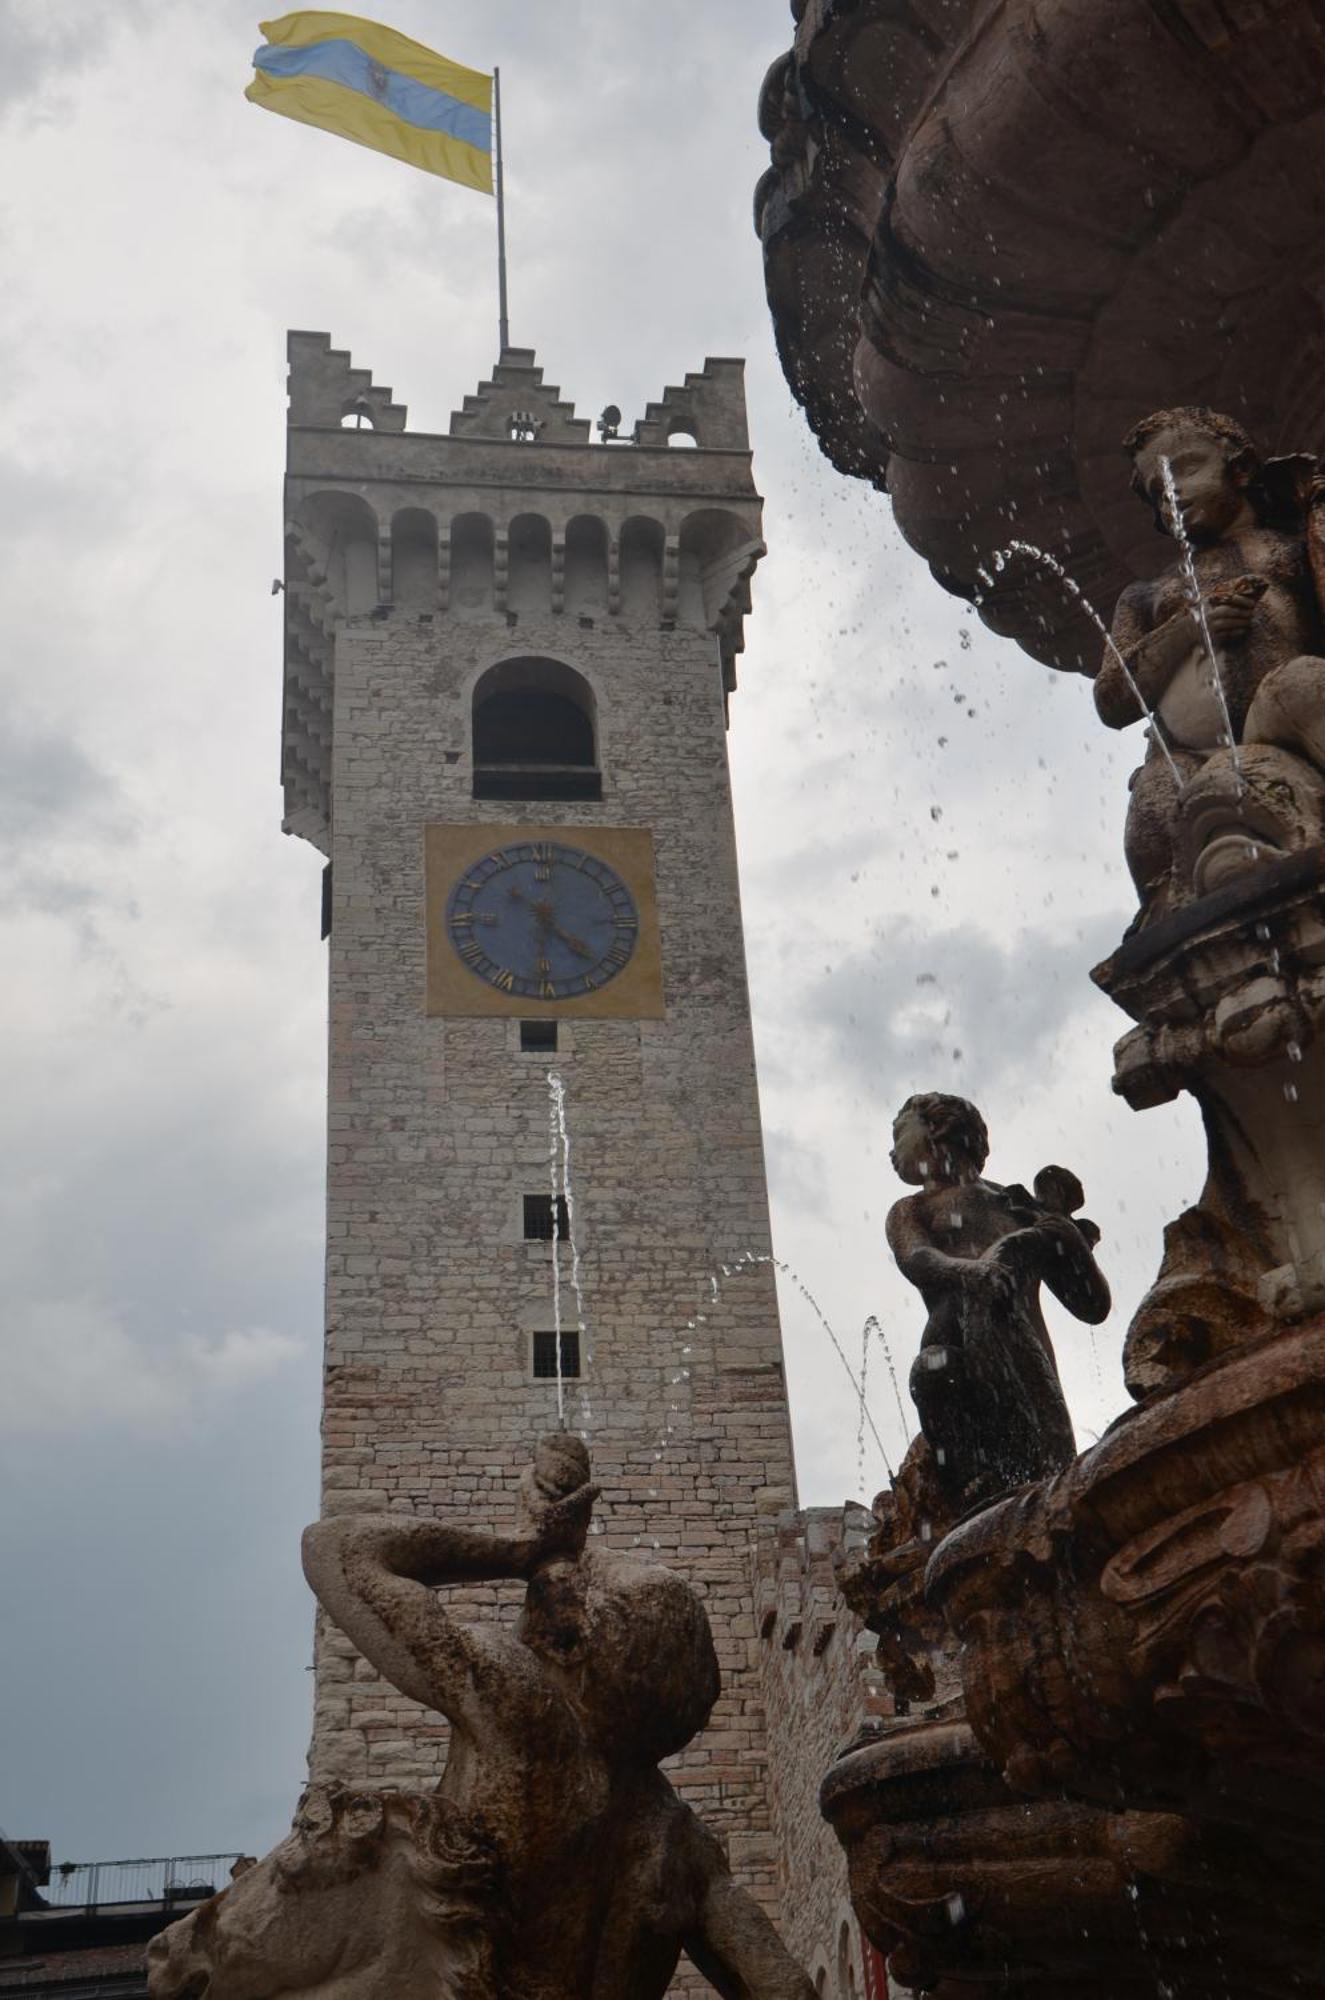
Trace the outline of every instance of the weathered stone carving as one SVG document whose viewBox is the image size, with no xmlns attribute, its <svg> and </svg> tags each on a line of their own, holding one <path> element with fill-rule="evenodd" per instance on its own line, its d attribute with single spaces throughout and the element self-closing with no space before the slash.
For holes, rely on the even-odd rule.
<svg viewBox="0 0 1325 2000">
<path fill-rule="evenodd" d="M 843 469 L 887 488 L 900 528 L 940 580 L 1040 660 L 1094 674 L 1100 661 L 1085 603 L 1119 605 L 1096 690 L 1101 716 L 1115 728 L 1157 711 L 1148 759 L 1134 782 L 1125 844 L 1142 909 L 1096 979 L 1137 1024 L 1116 1049 L 1115 1088 L 1139 1109 L 1188 1091 L 1201 1107 L 1211 1162 L 1201 1199 L 1168 1227 L 1162 1269 L 1127 1336 L 1125 1376 L 1140 1404 L 1079 1460 L 1050 1456 L 1011 1492 L 949 1492 L 935 1544 L 915 1546 L 951 1456 L 940 1402 L 876 1515 L 878 1534 L 842 1576 L 904 1708 L 833 1767 L 822 1801 L 849 1854 L 854 1904 L 897 1976 L 954 2000 L 1161 1993 L 1187 2000 L 1321 1991 L 1325 1947 L 1325 1165 L 1325 517 L 1313 458 L 1260 459 L 1250 438 L 1286 438 L 1323 453 L 1320 175 L 1325 47 L 1316 0 L 793 0 L 795 47 L 769 74 L 760 113 L 774 161 L 756 199 L 781 360 L 824 450 Z M 1147 526 L 1138 490 L 1166 528 L 1163 460 L 1170 464 L 1191 561 Z M 949 1270 L 960 1311 L 998 1323 L 987 1296 Z M 996 1262 L 1006 1223 L 965 1255 Z M 939 1351 L 946 1300 L 927 1297 Z M 1136 485 L 1114 443 L 1129 430 Z M 952 1252 L 937 1230 L 914 1247 Z"/>
<path fill-rule="evenodd" d="M 1059 1166 L 1042 1169 L 1031 1192 L 981 1178 L 989 1144 L 980 1112 L 963 1099 L 931 1092 L 908 1100 L 895 1120 L 893 1162 L 899 1176 L 922 1190 L 894 1205 L 887 1238 L 902 1271 L 919 1289 L 930 1314 L 910 1384 L 923 1426 L 888 1488 L 874 1500 L 875 1531 L 863 1551 L 841 1554 L 837 1567 L 842 1595 L 878 1638 L 877 1661 L 895 1699 L 895 1718 L 874 1723 L 838 1759 L 825 1779 L 820 1804 L 847 1853 L 854 1907 L 900 1985 L 980 2000 L 1009 1991 L 1004 1976 L 1013 1965 L 1035 1993 L 1148 1994 L 1152 1975 L 1129 1904 L 1123 1830 L 1092 1805 L 1029 1805 L 1015 1794 L 977 1741 L 966 1719 L 959 1640 L 925 1592 L 926 1567 L 959 1515 L 1074 1458 L 1073 1434 L 1037 1296 L 1044 1281 L 1080 1316 L 1099 1321 L 1109 1309 L 1109 1293 L 1092 1255 L 1099 1231 L 1075 1214 L 1084 1197 L 1077 1179 Z M 1090 1984 L 1104 1943 L 1109 1953 L 1109 1985 Z"/>
<path fill-rule="evenodd" d="M 1153 580 L 1131 584 L 1120 599 L 1112 631 L 1118 654 L 1106 653 L 1095 683 L 1096 705 L 1104 722 L 1120 729 L 1154 711 L 1148 755 L 1134 778 L 1124 843 L 1146 921 L 1221 886 L 1271 857 L 1319 843 L 1325 794 L 1325 635 L 1320 594 L 1325 575 L 1325 534 L 1319 510 L 1321 484 L 1313 460 L 1303 457 L 1263 462 L 1242 426 L 1208 409 L 1159 411 L 1134 428 L 1127 441 L 1136 492 L 1149 502 L 1158 527 L 1176 536 L 1165 466 L 1191 553 L 1191 569 L 1176 561 Z"/>
<path fill-rule="evenodd" d="M 878 1637 L 877 1660 L 902 1715 L 919 1703 L 934 1715 L 961 1704 L 961 1686 L 956 1646 L 942 1616 L 924 1602 L 924 1572 L 934 1548 L 956 1519 L 948 1492 L 939 1479 L 932 1446 L 923 1435 L 913 1441 L 889 1487 L 877 1494 L 871 1506 L 875 1527 L 862 1551 L 839 1550 L 835 1566 L 838 1585 L 848 1605 Z"/>
<path fill-rule="evenodd" d="M 1226 1980 L 1265 1978 L 1267 1952 L 1286 1981 L 1315 1991 L 1325 1959 L 1325 1920 L 1315 1888 L 1325 1850 L 1325 1328 L 1319 1320 L 1207 1368 L 1177 1391 L 1124 1418 L 1072 1468 L 959 1524 L 935 1553 L 927 1576 L 931 1599 L 960 1639 L 967 1714 L 979 1744 L 1018 1792 L 1180 1815 L 1197 1833 L 1208 1881 L 1225 1891 Z M 1240 1905 L 1254 1881 L 1264 1905 L 1249 1922 Z"/>
<path fill-rule="evenodd" d="M 1230 1989 L 1266 1997 L 1313 1985 L 1325 1960 L 1325 1926 L 1312 1885 L 1325 1858 L 1325 1325 L 1317 1321 L 1203 1371 L 1183 1388 L 1115 1425 L 1093 1451 L 956 1519 L 928 1438 L 919 1438 L 874 1510 L 877 1530 L 866 1548 L 838 1563 L 843 1595 L 879 1638 L 878 1662 L 896 1697 L 896 1718 L 876 1721 L 831 1767 L 821 1803 L 847 1854 L 855 1909 L 900 1984 L 974 2000 L 1170 1995 L 1216 2000 Z M 924 1164 L 934 1185 L 970 1194 L 984 1156 L 983 1129 L 962 1100 L 924 1100 L 925 1115 L 899 1118 L 898 1171 Z M 1036 1180 L 1059 1214 L 1080 1202 L 1076 1184 L 1059 1169 Z M 994 1188 L 991 1229 L 1009 1225 Z M 942 1235 L 942 1211 L 929 1211 L 929 1231 Z"/>
<path fill-rule="evenodd" d="M 585 1543 L 597 1490 L 582 1443 L 562 1432 L 542 1440 L 521 1485 L 521 1516 L 512 1535 L 399 1515 L 334 1515 L 306 1533 L 305 1571 L 326 1612 L 395 1687 L 447 1715 L 454 1733 L 447 1769 L 435 1796 L 314 1789 L 304 1796 L 290 1837 L 233 1885 L 152 1944 L 151 2000 L 265 2000 L 302 1993 L 344 2000 L 651 2000 L 665 1993 L 682 1949 L 727 2000 L 813 2000 L 812 1989 L 755 1901 L 733 1882 L 719 1844 L 656 1768 L 702 1727 L 718 1693 L 718 1671 L 706 1615 L 692 1588 L 666 1568 Z M 517 1627 L 455 1620 L 436 1594 L 442 1586 L 524 1578 L 528 1590 Z"/>
<path fill-rule="evenodd" d="M 1160 548 L 1131 501 L 1115 442 L 1147 409 L 1199 401 L 1237 410 L 1255 434 L 1325 452 L 1320 356 L 1324 322 L 1318 161 L 1325 127 L 1325 56 L 1317 0 L 922 0 L 796 0 L 794 46 L 770 71 L 759 112 L 773 161 L 755 196 L 771 310 L 785 374 L 825 452 L 842 469 L 887 489 L 899 527 L 945 587 L 971 598 L 989 554 L 1017 536 L 1059 556 L 1091 602 L 1106 608 L 1129 580 L 1159 567 Z M 1049 573 L 1018 561 L 997 576 L 979 615 L 1039 659 L 1093 674 L 1098 640 L 1078 601 Z"/>
<path fill-rule="evenodd" d="M 981 1115 L 964 1099 L 933 1092 L 908 1099 L 894 1123 L 893 1163 L 900 1177 L 922 1190 L 897 1202 L 887 1218 L 887 1239 L 902 1272 L 921 1291 L 929 1316 L 909 1385 L 932 1450 L 937 1479 L 955 1510 L 1067 1465 L 1075 1453 L 1073 1432 L 1038 1297 L 1045 1283 L 1072 1313 L 1091 1324 L 1104 1320 L 1111 1306 L 1108 1287 L 1094 1260 L 1096 1225 L 1074 1216 L 1085 1196 L 1072 1173 L 1050 1166 L 1036 1176 L 1033 1195 L 1019 1185 L 1003 1186 L 980 1178 L 989 1146 Z"/>
<path fill-rule="evenodd" d="M 963 1674 L 971 1722 L 1014 1784 L 1035 1792 L 1066 1786 L 1078 1796 L 1126 1796 L 1263 1831 L 1269 1823 L 1325 1825 L 1325 1326 L 1297 1328 L 1205 1372 L 1179 1391 L 1124 1419 L 1069 1470 L 955 1528 L 932 1560 L 928 1587 L 964 1643 Z"/>
<path fill-rule="evenodd" d="M 1148 704 L 1155 712 L 1146 761 L 1134 777 L 1126 833 L 1127 857 L 1143 906 L 1126 940 L 1093 977 L 1139 1024 L 1117 1046 L 1115 1088 L 1139 1109 L 1191 1091 L 1205 1120 L 1211 1168 L 1199 1201 L 1167 1227 L 1161 1272 L 1131 1323 L 1124 1355 L 1127 1386 L 1139 1397 L 1179 1384 L 1203 1365 L 1325 1305 L 1325 1060 L 1316 1038 L 1325 1003 L 1325 518 L 1316 462 L 1303 456 L 1263 462 L 1240 425 L 1207 409 L 1159 411 L 1131 433 L 1136 489 L 1170 533 L 1175 498 L 1190 546 L 1190 571 L 1181 563 L 1123 593 L 1113 629 L 1123 660 L 1107 655 L 1095 687 L 1104 720 L 1122 728 Z"/>
</svg>

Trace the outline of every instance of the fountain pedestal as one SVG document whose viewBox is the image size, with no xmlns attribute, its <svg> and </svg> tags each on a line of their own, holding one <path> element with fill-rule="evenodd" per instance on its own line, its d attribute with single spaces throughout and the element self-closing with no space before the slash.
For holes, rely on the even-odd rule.
<svg viewBox="0 0 1325 2000">
<path fill-rule="evenodd" d="M 1311 1312 L 1325 1311 L 1325 1050 L 1318 1033 L 1325 1014 L 1325 846 L 1318 845 L 1242 868 L 1217 888 L 1131 936 L 1092 977 L 1139 1024 L 1116 1045 L 1114 1089 L 1138 1110 L 1190 1092 L 1200 1104 L 1209 1146 L 1209 1175 L 1198 1203 L 1167 1227 L 1161 1274 L 1134 1317 L 1123 1359 L 1128 1386 L 1136 1397 L 1174 1386 L 1206 1363 Z"/>
</svg>

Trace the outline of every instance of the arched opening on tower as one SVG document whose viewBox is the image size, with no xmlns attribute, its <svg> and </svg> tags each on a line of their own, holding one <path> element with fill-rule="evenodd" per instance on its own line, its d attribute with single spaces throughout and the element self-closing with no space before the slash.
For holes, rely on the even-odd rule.
<svg viewBox="0 0 1325 2000">
<path fill-rule="evenodd" d="M 520 615 L 534 616 L 550 614 L 552 597 L 551 529 L 548 521 L 540 515 L 522 514 L 512 518 L 509 534 L 509 575 L 507 597 L 507 610 Z"/>
<path fill-rule="evenodd" d="M 438 535 L 435 517 L 423 509 L 408 508 L 397 511 L 392 521 L 392 593 L 395 606 L 407 612 L 429 612 L 435 610 L 438 588 Z"/>
<path fill-rule="evenodd" d="M 376 515 L 366 502 L 356 496 L 339 493 L 315 493 L 301 502 L 296 515 L 317 552 L 316 559 L 325 572 L 326 586 L 341 614 L 349 618 L 375 610 L 378 600 L 377 559 L 378 525 Z"/>
<path fill-rule="evenodd" d="M 488 670 L 475 685 L 473 701 L 473 797 L 483 799 L 555 800 L 560 799 L 595 800 L 603 796 L 597 753 L 596 706 L 589 682 L 563 663 L 541 657 L 503 661 Z"/>
<path fill-rule="evenodd" d="M 625 618 L 641 624 L 656 624 L 661 614 L 661 586 L 665 536 L 660 521 L 643 517 L 632 517 L 623 524 L 620 540 L 620 578 L 622 613 Z"/>
<path fill-rule="evenodd" d="M 451 525 L 450 542 L 450 605 L 453 612 L 460 615 L 488 613 L 492 610 L 494 598 L 494 532 L 492 520 L 482 513 L 469 513 L 456 516 Z"/>
<path fill-rule="evenodd" d="M 595 616 L 605 614 L 607 607 L 608 541 L 605 523 L 597 516 L 583 515 L 572 518 L 566 528 L 564 559 L 564 605 L 568 615 Z"/>
<path fill-rule="evenodd" d="M 736 597 L 744 601 L 741 590 L 763 546 L 740 517 L 721 508 L 708 508 L 688 514 L 680 529 L 678 619 L 681 624 L 701 629 L 716 629 Z"/>
</svg>

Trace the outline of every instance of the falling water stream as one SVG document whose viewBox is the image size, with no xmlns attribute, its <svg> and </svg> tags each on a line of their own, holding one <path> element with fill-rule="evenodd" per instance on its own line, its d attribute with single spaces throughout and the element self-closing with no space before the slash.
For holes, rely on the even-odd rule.
<svg viewBox="0 0 1325 2000">
<path fill-rule="evenodd" d="M 889 1476 L 893 1476 L 894 1468 L 866 1403 L 864 1385 L 851 1365 L 836 1333 L 817 1301 L 797 1272 L 783 1260 L 770 1253 L 749 1250 L 740 1253 L 711 1274 L 708 1280 L 713 1304 L 722 1296 L 720 1280 L 739 1275 L 742 1271 L 764 1266 L 773 1268 L 796 1288 L 827 1336 L 855 1392 L 862 1423 L 867 1425 Z M 897 1381 L 886 1339 L 875 1318 L 874 1325 L 886 1354 L 895 1389 Z M 910 1429 L 898 1390 L 898 1404 L 902 1411 L 904 1434 Z"/>
<path fill-rule="evenodd" d="M 1024 540 L 1015 539 L 988 558 L 988 567 L 982 565 L 975 571 L 980 587 L 972 599 L 975 609 L 980 610 L 994 585 L 995 575 L 1003 572 L 1010 557 L 1019 557 L 1035 563 L 1049 571 L 1077 602 L 1096 628 L 1120 669 L 1133 696 L 1146 719 L 1152 735 L 1169 764 L 1177 789 L 1182 791 L 1184 781 L 1170 750 L 1161 724 L 1144 695 L 1125 658 L 1100 614 L 1059 560 L 1048 552 Z"/>
<path fill-rule="evenodd" d="M 1036 564 L 1051 573 L 1091 620 L 1114 659 L 1149 726 L 1151 734 L 1166 759 L 1179 793 L 1186 785 L 1170 749 L 1163 728 L 1101 615 L 1060 561 L 1044 549 L 1021 539 L 1013 539 L 976 569 L 979 588 L 971 601 L 979 611 L 1011 558 L 1017 557 Z M 1197 623 L 1210 672 L 1211 685 L 1218 703 L 1222 727 L 1221 743 L 1229 749 L 1239 797 L 1244 789 L 1237 743 L 1220 666 L 1195 565 L 1194 552 L 1169 458 L 1161 455 L 1160 464 L 1164 487 L 1164 510 L 1179 550 L 1184 582 L 1184 592 Z"/>
<path fill-rule="evenodd" d="M 565 1202 L 571 1263 L 570 1281 L 579 1332 L 580 1354 L 579 1398 L 582 1427 L 587 1427 L 591 1417 L 588 1382 L 593 1366 L 593 1338 L 584 1299 L 582 1265 L 576 1219 L 576 1201 L 564 1081 L 556 1071 L 548 1071 L 550 1110 L 552 1171 L 554 1193 L 552 1239 L 554 1274 L 554 1311 L 559 1311 L 559 1278 L 555 1275 L 558 1262 L 558 1209 L 556 1199 L 559 1184 Z M 564 1426 L 564 1380 L 560 1322 L 557 1327 L 558 1415 Z"/>
<path fill-rule="evenodd" d="M 567 1427 L 567 1381 L 563 1343 L 563 1283 L 560 1253 L 560 1213 L 564 1201 L 570 1258 L 569 1281 L 581 1346 L 579 1379 L 580 1429 L 587 1429 L 591 1419 L 588 1378 L 593 1366 L 593 1344 L 585 1299 L 572 1160 L 572 1145 L 564 1080 L 554 1069 L 547 1072 L 549 1135 L 548 1171 L 551 1202 L 550 1258 L 558 1425 Z M 882 1347 L 905 1439 L 911 1427 L 887 1338 L 876 1315 L 869 1315 L 862 1330 L 862 1363 L 857 1377 L 836 1333 L 813 1294 L 792 1267 L 770 1253 L 743 1251 L 708 1275 L 702 1294 L 708 1304 L 717 1304 L 722 1295 L 722 1281 L 759 1266 L 770 1266 L 794 1286 L 827 1336 L 852 1385 L 858 1404 L 857 1453 L 858 1485 L 864 1490 L 864 1436 L 867 1426 L 890 1478 L 895 1471 L 866 1401 L 870 1334 Z M 660 1462 L 674 1431 L 682 1397 L 691 1379 L 691 1340 L 685 1340 L 670 1382 L 672 1392 L 664 1431 L 654 1457 Z M 698 1308 L 682 1332 L 693 1337 L 708 1316 Z"/>
<path fill-rule="evenodd" d="M 551 1201 L 550 1244 L 558 1425 L 565 1428 L 565 1384 L 562 1341 L 561 1277 L 559 1249 L 559 1228 L 563 1175 L 564 1087 L 556 1073 L 550 1071 L 548 1075 L 549 1097 L 549 1169 Z M 570 1209 L 567 1199 L 568 1225 Z"/>
<path fill-rule="evenodd" d="M 1224 730 L 1223 743 L 1229 748 L 1238 795 L 1243 791 L 1238 749 L 1219 664 L 1218 653 L 1209 630 L 1206 608 L 1196 571 L 1193 551 L 1169 458 L 1161 455 L 1160 463 L 1165 495 L 1165 511 L 1173 534 L 1179 545 L 1188 601 L 1197 620 L 1210 669 L 1213 689 L 1217 698 Z"/>
</svg>

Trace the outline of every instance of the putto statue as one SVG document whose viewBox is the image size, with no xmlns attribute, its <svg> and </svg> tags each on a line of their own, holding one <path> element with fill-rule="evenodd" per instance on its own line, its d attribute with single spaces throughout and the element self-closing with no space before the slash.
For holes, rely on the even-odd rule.
<svg viewBox="0 0 1325 2000">
<path fill-rule="evenodd" d="M 904 1276 L 921 1291 L 929 1316 L 909 1383 L 941 1487 L 956 1510 L 1066 1467 L 1076 1454 L 1073 1432 L 1038 1294 L 1044 1283 L 1077 1318 L 1094 1325 L 1110 1311 L 1110 1292 L 1092 1254 L 1100 1236 L 1095 1224 L 1074 1214 L 1085 1199 L 1079 1181 L 1065 1168 L 1048 1166 L 1035 1176 L 1034 1193 L 982 1179 L 989 1141 L 981 1114 L 965 1099 L 940 1093 L 911 1096 L 894 1120 L 892 1160 L 899 1177 L 922 1190 L 895 1203 L 887 1219 L 887 1241 Z"/>
<path fill-rule="evenodd" d="M 1301 456 L 1264 461 L 1237 422 L 1203 407 L 1155 412 L 1127 437 L 1135 490 L 1153 509 L 1157 527 L 1186 544 L 1187 555 L 1152 580 L 1131 584 L 1119 600 L 1111 633 L 1123 661 L 1108 651 L 1094 686 L 1097 709 L 1109 727 L 1126 728 L 1148 708 L 1154 717 L 1146 760 L 1134 777 L 1124 842 L 1146 919 L 1213 889 L 1264 859 L 1320 840 L 1325 798 L 1325 529 L 1319 509 L 1323 486 L 1314 460 Z"/>
<path fill-rule="evenodd" d="M 585 1544 L 597 1490 L 583 1443 L 562 1432 L 542 1440 L 523 1479 L 516 1531 L 498 1536 L 457 1523 L 363 1514 L 325 1518 L 305 1533 L 305 1573 L 326 1612 L 395 1687 L 448 1717 L 453 1731 L 447 1768 L 435 1795 L 314 1788 L 302 1799 L 290 1837 L 219 1895 L 154 1941 L 149 1953 L 151 2000 L 182 2000 L 205 1989 L 212 2000 L 336 1992 L 337 2000 L 661 2000 L 683 1948 L 717 1992 L 731 2000 L 813 2000 L 813 1990 L 752 1898 L 732 1881 L 721 1846 L 656 1768 L 705 1725 L 720 1685 L 706 1612 L 690 1586 L 663 1566 Z M 443 1587 L 519 1578 L 528 1584 L 519 1624 L 465 1624 L 454 1618 L 436 1593 Z"/>
</svg>

